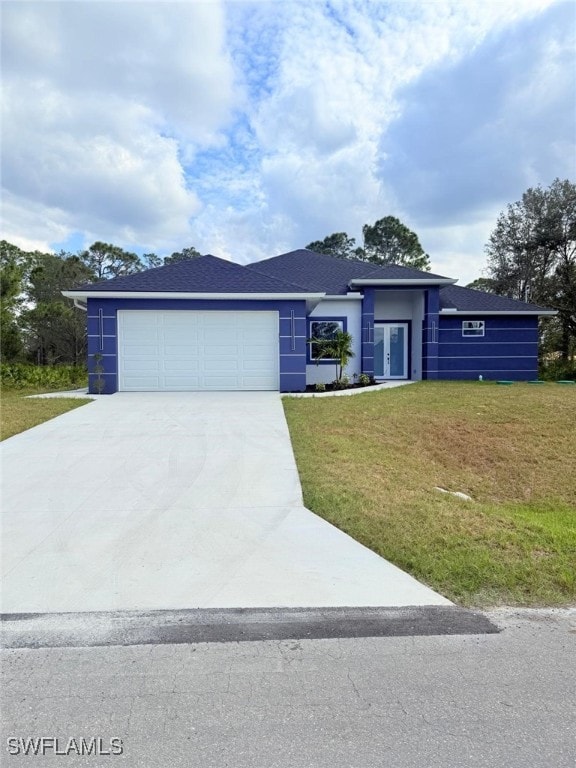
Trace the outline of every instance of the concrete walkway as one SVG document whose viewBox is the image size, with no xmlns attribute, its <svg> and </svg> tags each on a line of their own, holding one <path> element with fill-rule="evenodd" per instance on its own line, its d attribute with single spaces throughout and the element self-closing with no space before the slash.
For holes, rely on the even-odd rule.
<svg viewBox="0 0 576 768">
<path fill-rule="evenodd" d="M 444 599 L 304 508 L 301 489 L 279 395 L 275 393 L 122 393 L 102 398 L 1 443 L 3 613 L 257 607 L 386 606 L 451 605 Z"/>
</svg>

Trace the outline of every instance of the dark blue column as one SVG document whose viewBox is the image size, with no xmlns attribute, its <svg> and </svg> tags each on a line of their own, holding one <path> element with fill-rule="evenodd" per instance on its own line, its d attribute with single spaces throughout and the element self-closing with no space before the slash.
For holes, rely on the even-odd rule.
<svg viewBox="0 0 576 768">
<path fill-rule="evenodd" d="M 362 313 L 362 352 L 361 371 L 370 376 L 374 375 L 374 288 L 365 287 L 363 290 Z"/>
<path fill-rule="evenodd" d="M 439 296 L 439 288 L 434 286 L 428 288 L 425 292 L 425 308 L 422 337 L 423 341 L 422 348 L 422 379 L 438 379 L 439 320 L 439 311 L 440 307 Z"/>
<path fill-rule="evenodd" d="M 112 302 L 106 300 L 88 299 L 87 306 L 88 353 L 87 358 L 89 385 L 89 394 L 114 394 L 117 390 L 117 312 Z"/>
</svg>

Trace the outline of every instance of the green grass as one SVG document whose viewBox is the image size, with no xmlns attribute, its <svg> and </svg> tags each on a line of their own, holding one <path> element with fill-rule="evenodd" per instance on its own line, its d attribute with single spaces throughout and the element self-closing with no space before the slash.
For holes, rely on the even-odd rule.
<svg viewBox="0 0 576 768">
<path fill-rule="evenodd" d="M 24 389 L 15 389 L 2 387 L 0 403 L 0 440 L 6 439 L 51 419 L 73 409 L 92 401 L 86 398 L 43 398 L 27 399 L 26 395 L 46 393 L 47 389 L 30 388 Z"/>
<path fill-rule="evenodd" d="M 283 399 L 307 506 L 378 553 L 452 599 L 465 605 L 558 605 L 576 602 L 576 391 L 550 383 L 540 387 L 518 384 L 504 388 L 489 383 L 423 382 L 409 386 L 343 398 Z M 435 486 L 469 494 L 474 501 L 467 502 L 434 490 Z"/>
</svg>

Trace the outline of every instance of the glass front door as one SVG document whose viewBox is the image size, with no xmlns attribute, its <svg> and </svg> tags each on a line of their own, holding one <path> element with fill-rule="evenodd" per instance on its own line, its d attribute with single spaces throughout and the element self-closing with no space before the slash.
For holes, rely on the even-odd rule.
<svg viewBox="0 0 576 768">
<path fill-rule="evenodd" d="M 395 379 L 408 379 L 408 323 L 374 323 L 374 369 L 376 378 Z"/>
</svg>

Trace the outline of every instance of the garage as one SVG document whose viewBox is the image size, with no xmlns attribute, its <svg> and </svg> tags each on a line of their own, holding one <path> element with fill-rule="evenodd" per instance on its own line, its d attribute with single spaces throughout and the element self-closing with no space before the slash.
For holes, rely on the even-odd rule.
<svg viewBox="0 0 576 768">
<path fill-rule="evenodd" d="M 118 310 L 118 390 L 126 391 L 279 390 L 279 319 L 277 311 L 155 310 Z"/>
</svg>

